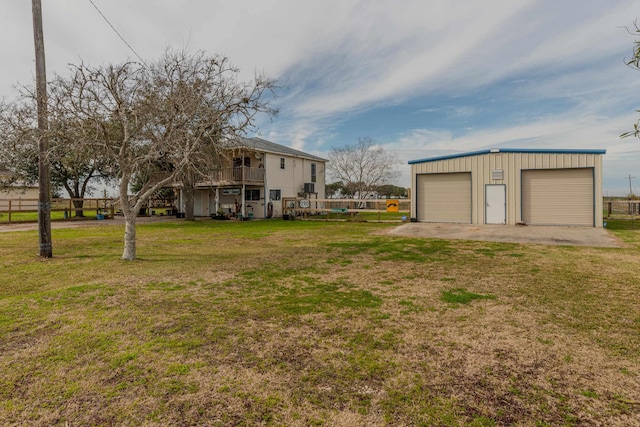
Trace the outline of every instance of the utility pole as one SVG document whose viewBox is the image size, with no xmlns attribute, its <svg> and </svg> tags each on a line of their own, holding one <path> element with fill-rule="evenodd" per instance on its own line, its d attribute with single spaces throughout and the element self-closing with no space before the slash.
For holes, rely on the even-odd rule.
<svg viewBox="0 0 640 427">
<path fill-rule="evenodd" d="M 631 198 L 633 194 L 632 187 L 632 185 L 631 180 L 636 178 L 637 177 L 632 177 L 629 173 L 629 176 L 624 178 L 627 178 L 629 181 L 629 197 Z"/>
<path fill-rule="evenodd" d="M 38 216 L 39 238 L 39 256 L 45 258 L 52 258 L 51 222 L 50 213 L 51 208 L 50 181 L 50 172 L 48 156 L 49 145 L 46 133 L 48 129 L 46 81 L 46 76 L 44 42 L 42 22 L 42 13 L 41 0 L 32 0 L 32 9 L 35 53 L 36 73 L 36 85 L 37 107 L 39 137 L 38 148 L 39 183 Z"/>
</svg>

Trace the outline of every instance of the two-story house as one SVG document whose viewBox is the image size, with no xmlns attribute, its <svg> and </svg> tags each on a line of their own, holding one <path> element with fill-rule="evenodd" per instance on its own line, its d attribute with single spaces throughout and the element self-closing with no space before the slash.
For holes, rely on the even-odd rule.
<svg viewBox="0 0 640 427">
<path fill-rule="evenodd" d="M 224 214 L 246 218 L 266 218 L 282 216 L 282 198 L 303 196 L 309 198 L 324 198 L 325 188 L 325 167 L 326 159 L 259 138 L 244 138 L 241 146 L 230 155 L 221 168 L 212 171 L 209 180 L 197 183 L 195 188 L 194 215 L 204 217 L 220 212 Z M 179 210 L 184 211 L 184 199 L 179 196 L 178 205 Z"/>
</svg>

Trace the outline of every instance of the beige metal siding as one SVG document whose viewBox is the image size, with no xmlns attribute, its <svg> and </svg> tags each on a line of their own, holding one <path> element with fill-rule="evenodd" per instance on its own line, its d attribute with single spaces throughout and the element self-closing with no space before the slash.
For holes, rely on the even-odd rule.
<svg viewBox="0 0 640 427">
<path fill-rule="evenodd" d="M 435 174 L 425 174 L 417 176 L 417 208 L 419 221 L 471 223 L 471 173 L 437 173 Z"/>
<path fill-rule="evenodd" d="M 552 169 L 526 170 L 522 171 L 522 220 L 528 224 L 549 225 L 571 225 L 594 226 L 594 176 L 592 168 L 582 168 L 580 169 Z"/>
<path fill-rule="evenodd" d="M 593 170 L 592 204 L 595 200 L 595 221 L 591 223 L 598 227 L 602 226 L 602 154 L 566 153 L 506 152 L 490 153 L 411 164 L 412 174 L 412 217 L 418 218 L 418 211 L 420 200 L 417 178 L 421 174 L 432 174 L 440 172 L 457 173 L 470 173 L 473 177 L 473 185 L 471 189 L 471 223 L 484 223 L 484 189 L 486 184 L 506 184 L 507 224 L 513 225 L 523 219 L 521 208 L 523 204 L 521 194 L 522 184 L 521 179 L 523 170 L 548 168 L 553 169 L 588 168 Z M 491 176 L 491 170 L 503 170 L 503 180 L 493 180 Z"/>
</svg>

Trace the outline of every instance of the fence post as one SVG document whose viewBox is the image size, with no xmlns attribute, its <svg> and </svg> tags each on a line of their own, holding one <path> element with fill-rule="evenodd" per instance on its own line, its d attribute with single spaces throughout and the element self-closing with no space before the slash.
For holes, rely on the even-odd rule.
<svg viewBox="0 0 640 427">
<path fill-rule="evenodd" d="M 610 200 L 608 203 L 608 217 L 610 217 L 612 213 L 612 203 Z"/>
<path fill-rule="evenodd" d="M 12 200 L 9 200 L 8 211 L 8 222 L 11 223 L 12 209 Z"/>
</svg>

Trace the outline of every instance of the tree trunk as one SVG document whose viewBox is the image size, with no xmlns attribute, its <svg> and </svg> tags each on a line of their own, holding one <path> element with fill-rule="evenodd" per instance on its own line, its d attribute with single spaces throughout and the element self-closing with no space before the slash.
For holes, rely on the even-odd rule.
<svg viewBox="0 0 640 427">
<path fill-rule="evenodd" d="M 84 197 L 84 193 L 80 194 L 79 185 L 77 180 L 73 182 L 73 186 L 69 185 L 68 180 L 65 180 L 63 183 L 64 188 L 66 189 L 71 199 L 81 199 Z M 69 213 L 70 216 L 80 217 L 84 217 L 83 209 L 83 200 L 73 200 L 74 211 Z"/>
<path fill-rule="evenodd" d="M 73 200 L 73 205 L 75 209 L 75 216 L 78 217 L 84 217 L 84 214 L 82 209 L 83 207 L 83 200 Z"/>
<path fill-rule="evenodd" d="M 125 215 L 125 228 L 124 249 L 122 257 L 123 260 L 131 261 L 136 259 L 136 218 L 135 214 L 131 215 Z"/>
<path fill-rule="evenodd" d="M 128 184 L 127 180 L 123 179 L 120 184 L 120 201 L 121 207 L 125 221 L 125 225 L 124 248 L 122 258 L 123 260 L 132 261 L 136 259 L 136 214 L 137 216 L 136 208 L 138 205 L 131 206 L 130 203 L 127 192 Z"/>
<path fill-rule="evenodd" d="M 195 220 L 194 215 L 194 190 L 193 186 L 186 182 L 183 187 L 185 198 L 184 203 L 185 201 L 185 219 L 191 221 Z"/>
<path fill-rule="evenodd" d="M 76 210 L 75 212 L 77 217 L 84 217 L 84 213 L 82 209 L 83 207 L 83 200 L 75 200 L 73 203 L 75 208 L 81 210 Z M 84 194 L 80 194 L 79 183 L 77 179 L 75 179 L 74 182 L 74 188 L 75 192 L 74 197 L 79 198 L 83 198 Z"/>
</svg>

